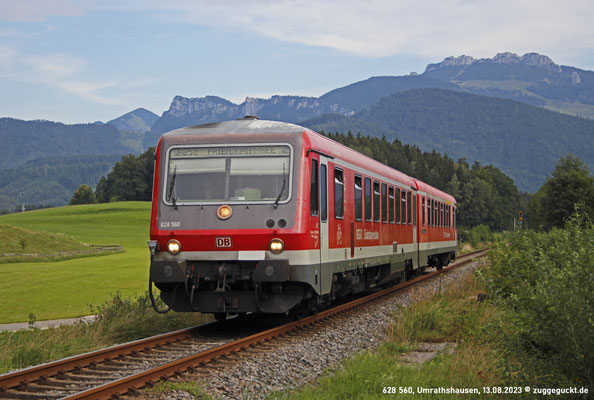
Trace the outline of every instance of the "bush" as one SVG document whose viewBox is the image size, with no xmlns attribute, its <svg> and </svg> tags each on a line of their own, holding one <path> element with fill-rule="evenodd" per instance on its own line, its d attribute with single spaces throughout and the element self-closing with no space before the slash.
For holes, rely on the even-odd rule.
<svg viewBox="0 0 594 400">
<path fill-rule="evenodd" d="M 474 249 L 481 243 L 485 243 L 492 242 L 494 238 L 493 232 L 491 230 L 487 225 L 481 225 L 483 224 L 470 228 L 463 228 L 459 229 L 459 233 L 460 241 L 464 243 L 469 243 Z"/>
<path fill-rule="evenodd" d="M 547 233 L 524 232 L 516 234 L 507 242 L 501 242 L 490 252 L 491 266 L 483 275 L 487 289 L 494 299 L 505 303 L 512 309 L 518 330 L 516 340 L 525 349 L 536 355 L 548 368 L 563 374 L 570 382 L 594 384 L 594 225 L 576 213 L 569 220 L 564 230 L 556 228 Z"/>
</svg>

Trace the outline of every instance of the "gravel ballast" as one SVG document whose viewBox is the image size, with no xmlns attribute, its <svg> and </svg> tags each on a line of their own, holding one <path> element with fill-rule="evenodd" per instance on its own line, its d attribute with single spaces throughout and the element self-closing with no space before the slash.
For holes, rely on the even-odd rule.
<svg viewBox="0 0 594 400">
<path fill-rule="evenodd" d="M 386 329 L 394 323 L 393 316 L 396 310 L 409 305 L 421 297 L 417 293 L 421 292 L 426 295 L 439 291 L 460 280 L 465 275 L 477 268 L 482 261 L 475 261 L 451 271 L 393 294 L 385 298 L 359 308 L 343 318 L 334 319 L 320 327 L 316 326 L 308 335 L 301 334 L 290 336 L 279 343 L 253 349 L 246 353 L 238 354 L 237 359 L 218 362 L 201 370 L 199 374 L 184 376 L 184 381 L 194 378 L 204 386 L 205 391 L 215 398 L 224 399 L 260 399 L 275 391 L 286 391 L 315 381 L 327 370 L 337 368 L 341 362 L 359 352 L 378 347 L 386 338 Z M 182 394 L 178 391 L 161 394 L 162 398 L 177 398 Z"/>
</svg>

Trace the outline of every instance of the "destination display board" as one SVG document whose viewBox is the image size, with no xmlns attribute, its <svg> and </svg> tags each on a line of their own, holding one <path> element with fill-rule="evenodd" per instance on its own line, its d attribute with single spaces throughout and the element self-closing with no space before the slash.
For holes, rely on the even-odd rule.
<svg viewBox="0 0 594 400">
<path fill-rule="evenodd" d="M 234 157 L 241 156 L 272 156 L 289 155 L 290 151 L 289 147 L 280 145 L 268 145 L 264 146 L 246 146 L 208 147 L 195 147 L 173 148 L 170 153 L 170 158 L 189 158 L 212 157 L 223 157 L 230 156 Z"/>
</svg>

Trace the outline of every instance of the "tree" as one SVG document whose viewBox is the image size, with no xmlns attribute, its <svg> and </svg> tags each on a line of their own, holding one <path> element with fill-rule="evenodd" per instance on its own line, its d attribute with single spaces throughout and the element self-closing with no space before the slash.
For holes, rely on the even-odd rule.
<svg viewBox="0 0 594 400">
<path fill-rule="evenodd" d="M 75 191 L 70 201 L 69 205 L 88 204 L 93 204 L 97 203 L 95 195 L 90 187 L 85 184 L 81 184 Z"/>
<path fill-rule="evenodd" d="M 452 195 L 458 200 L 458 220 L 461 226 L 471 227 L 483 224 L 494 230 L 508 229 L 512 227 L 514 217 L 520 208 L 520 197 L 517 188 L 512 180 L 497 168 L 489 165 L 483 166 L 477 162 L 470 166 L 466 159 L 460 159 L 456 162 L 446 155 L 442 155 L 435 150 L 428 152 L 423 152 L 416 146 L 403 144 L 397 138 L 390 143 L 384 138 L 363 136 L 358 132 L 356 136 L 345 134 L 336 133 L 327 136 L 366 155 L 427 183 Z"/>
<path fill-rule="evenodd" d="M 567 157 L 561 158 L 556 165 L 551 177 L 547 178 L 545 182 L 535 196 L 535 199 L 541 199 L 541 204 L 539 208 L 536 204 L 531 205 L 533 209 L 540 214 L 535 216 L 537 220 L 544 221 L 544 228 L 558 227 L 562 227 L 569 216 L 574 212 L 574 208 L 577 206 L 581 209 L 583 213 L 591 219 L 594 219 L 594 179 L 590 174 L 586 165 L 581 159 L 573 155 L 568 155 Z"/>
<path fill-rule="evenodd" d="M 153 169 L 153 165 L 156 148 L 152 147 L 138 157 L 131 154 L 125 156 L 115 164 L 112 170 L 106 177 L 102 177 L 98 183 L 96 189 L 96 194 L 97 198 L 100 202 L 119 201 L 150 201 L 152 193 Z"/>
</svg>

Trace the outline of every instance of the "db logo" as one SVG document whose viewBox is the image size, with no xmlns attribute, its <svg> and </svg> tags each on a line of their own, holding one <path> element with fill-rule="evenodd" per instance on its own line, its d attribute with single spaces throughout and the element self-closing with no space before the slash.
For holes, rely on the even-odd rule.
<svg viewBox="0 0 594 400">
<path fill-rule="evenodd" d="M 232 247 L 231 237 L 216 237 L 215 240 L 215 244 L 217 248 L 227 248 Z"/>
</svg>

